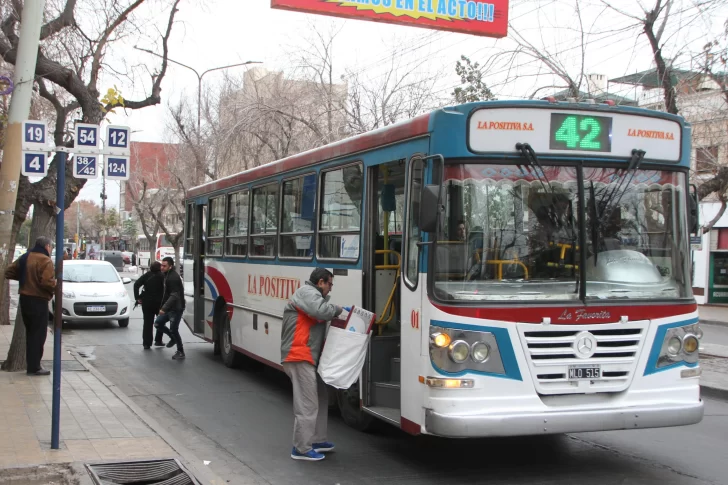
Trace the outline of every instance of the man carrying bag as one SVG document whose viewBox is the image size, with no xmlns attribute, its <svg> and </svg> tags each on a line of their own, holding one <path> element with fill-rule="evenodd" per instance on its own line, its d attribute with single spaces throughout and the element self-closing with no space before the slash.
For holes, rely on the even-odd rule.
<svg viewBox="0 0 728 485">
<path fill-rule="evenodd" d="M 298 460 L 318 461 L 324 458 L 323 452 L 333 451 L 334 447 L 333 443 L 327 442 L 327 426 L 328 398 L 326 386 L 316 371 L 326 332 L 326 323 L 341 314 L 344 308 L 329 303 L 329 294 L 333 286 L 333 273 L 323 268 L 316 268 L 304 285 L 295 292 L 286 306 L 283 315 L 281 338 L 282 366 L 293 383 L 293 400 L 294 422 L 292 458 Z"/>
</svg>

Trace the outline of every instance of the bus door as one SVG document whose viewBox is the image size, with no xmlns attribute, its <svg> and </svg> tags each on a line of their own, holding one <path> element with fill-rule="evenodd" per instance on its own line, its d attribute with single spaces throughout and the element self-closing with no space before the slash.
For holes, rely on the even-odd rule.
<svg viewBox="0 0 728 485">
<path fill-rule="evenodd" d="M 363 394 L 367 411 L 400 426 L 400 341 L 402 312 L 400 306 L 401 290 L 401 272 L 405 201 L 406 159 L 400 159 L 369 168 L 368 178 L 367 217 L 366 245 L 367 251 L 363 301 L 367 309 L 376 313 L 376 324 L 370 345 L 369 362 L 366 374 L 367 385 Z"/>
<path fill-rule="evenodd" d="M 194 322 L 192 330 L 194 334 L 204 335 L 205 327 L 205 306 L 206 308 L 205 295 L 205 238 L 207 229 L 208 207 L 208 201 L 193 206 L 194 214 L 194 230 L 192 248 L 193 246 L 193 293 Z"/>
</svg>

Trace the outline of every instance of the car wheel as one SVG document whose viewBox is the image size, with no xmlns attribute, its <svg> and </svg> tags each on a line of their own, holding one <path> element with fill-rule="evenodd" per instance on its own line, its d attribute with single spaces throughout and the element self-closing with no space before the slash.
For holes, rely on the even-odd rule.
<svg viewBox="0 0 728 485">
<path fill-rule="evenodd" d="M 118 321 L 119 326 L 123 328 L 128 327 L 129 323 L 129 318 L 125 318 L 127 319 L 122 319 Z"/>
<path fill-rule="evenodd" d="M 368 431 L 371 427 L 374 421 L 372 416 L 364 412 L 360 405 L 359 385 L 358 381 L 348 389 L 341 389 L 337 390 L 337 400 L 342 418 L 347 425 L 359 431 Z"/>
<path fill-rule="evenodd" d="M 227 367 L 234 368 L 240 367 L 243 361 L 243 356 L 234 349 L 232 345 L 230 322 L 227 312 L 223 312 L 221 332 L 221 342 L 220 349 L 223 362 Z"/>
</svg>

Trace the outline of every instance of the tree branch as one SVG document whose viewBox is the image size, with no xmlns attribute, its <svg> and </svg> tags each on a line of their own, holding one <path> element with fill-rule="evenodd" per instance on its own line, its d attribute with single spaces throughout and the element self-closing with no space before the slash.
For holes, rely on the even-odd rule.
<svg viewBox="0 0 728 485">
<path fill-rule="evenodd" d="M 67 0 L 64 10 L 59 15 L 59 16 L 42 26 L 40 36 L 40 41 L 44 40 L 65 28 L 75 24 L 74 10 L 76 4 L 76 0 Z"/>
</svg>

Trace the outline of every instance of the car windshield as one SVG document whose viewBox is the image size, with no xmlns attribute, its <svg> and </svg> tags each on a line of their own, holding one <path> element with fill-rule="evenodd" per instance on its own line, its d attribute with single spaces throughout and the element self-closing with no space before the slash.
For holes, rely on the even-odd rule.
<svg viewBox="0 0 728 485">
<path fill-rule="evenodd" d="M 105 264 L 70 264 L 64 265 L 63 272 L 63 281 L 67 282 L 82 283 L 112 283 L 120 281 L 117 273 L 113 266 Z"/>
<path fill-rule="evenodd" d="M 581 294 L 581 255 L 580 230 L 583 223 L 586 234 L 585 298 L 595 300 L 625 298 L 680 298 L 691 296 L 687 277 L 689 254 L 685 234 L 685 177 L 683 173 L 654 170 L 637 170 L 634 174 L 615 168 L 578 168 L 574 166 L 545 166 L 541 169 L 512 165 L 461 164 L 447 166 L 445 173 L 445 218 L 436 242 L 434 269 L 435 295 L 438 299 L 468 301 L 491 300 L 577 300 Z M 580 204 L 577 178 L 578 170 L 583 170 L 585 200 Z"/>
</svg>

